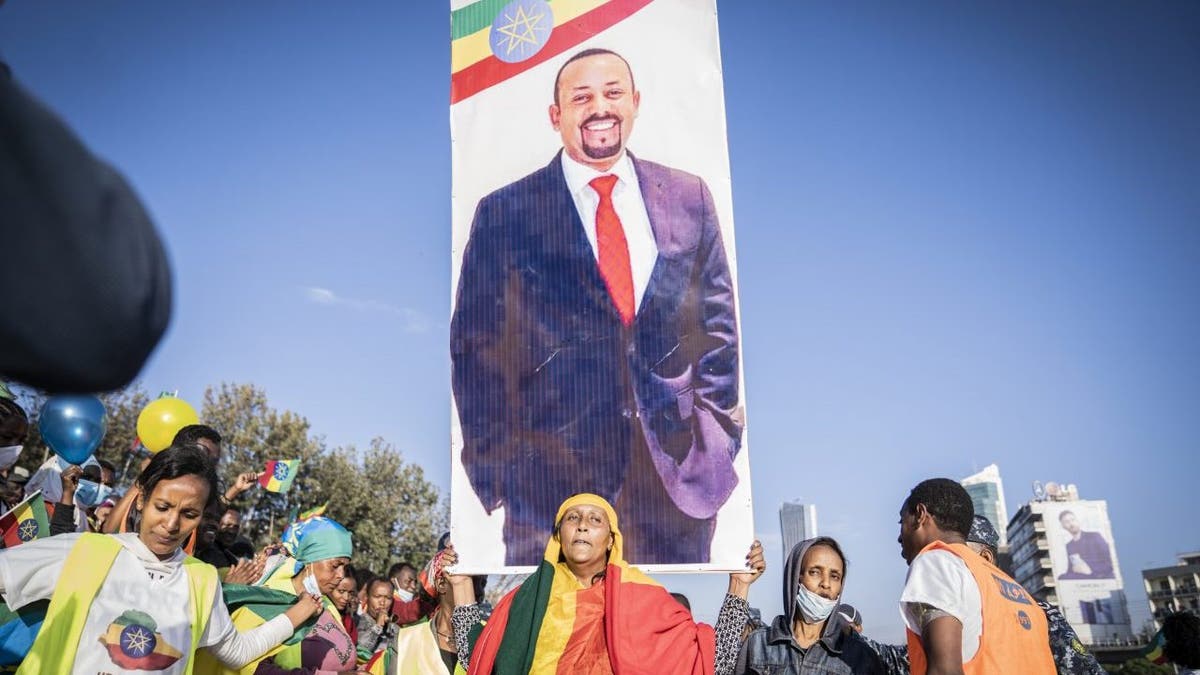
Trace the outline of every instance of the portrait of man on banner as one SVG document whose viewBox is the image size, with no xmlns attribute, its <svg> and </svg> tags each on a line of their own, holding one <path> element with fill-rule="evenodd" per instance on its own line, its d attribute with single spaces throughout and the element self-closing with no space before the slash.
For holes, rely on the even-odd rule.
<svg viewBox="0 0 1200 675">
<path fill-rule="evenodd" d="M 628 149 L 641 99 L 632 66 L 616 51 L 593 47 L 567 57 L 557 73 L 547 120 L 562 139 L 562 149 L 541 169 L 484 197 L 478 204 L 464 255 L 451 329 L 454 392 L 463 435 L 462 461 L 476 493 L 487 510 L 505 506 L 504 536 L 506 565 L 529 565 L 540 559 L 548 526 L 560 501 L 577 492 L 597 492 L 614 503 L 628 532 L 630 558 L 642 563 L 707 563 L 717 513 L 738 481 L 732 466 L 743 428 L 738 389 L 738 339 L 732 280 L 711 194 L 701 178 L 636 156 Z"/>
</svg>

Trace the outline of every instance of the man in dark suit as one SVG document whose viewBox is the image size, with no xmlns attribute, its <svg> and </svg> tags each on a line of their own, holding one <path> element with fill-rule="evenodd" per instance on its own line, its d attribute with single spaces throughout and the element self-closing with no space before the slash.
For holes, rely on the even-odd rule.
<svg viewBox="0 0 1200 675">
<path fill-rule="evenodd" d="M 451 331 L 453 386 L 463 437 L 462 463 L 486 511 L 505 508 L 504 536 L 507 565 L 537 565 L 558 504 L 573 493 L 594 492 L 613 502 L 618 511 L 628 559 L 640 563 L 707 563 L 717 512 L 738 482 L 732 466 L 743 428 L 738 389 L 737 333 L 732 283 L 711 194 L 699 177 L 633 157 L 625 148 L 641 101 L 628 62 L 609 50 L 585 50 L 570 58 L 559 71 L 548 116 L 565 147 L 547 166 L 483 198 L 478 205 L 464 257 Z"/>
</svg>

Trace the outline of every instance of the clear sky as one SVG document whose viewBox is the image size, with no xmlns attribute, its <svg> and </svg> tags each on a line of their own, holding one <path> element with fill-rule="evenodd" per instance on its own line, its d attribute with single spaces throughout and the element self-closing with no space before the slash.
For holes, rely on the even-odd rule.
<svg viewBox="0 0 1200 675">
<path fill-rule="evenodd" d="M 895 540 L 898 507 L 913 483 L 936 474 L 959 478 L 995 461 L 1003 472 L 1011 514 L 1029 497 L 1032 480 L 1075 482 L 1084 497 L 1107 499 L 1136 629 L 1147 613 L 1139 571 L 1200 547 L 1196 493 L 1200 451 L 1200 4 L 1183 2 L 767 3 L 722 1 L 719 8 L 727 103 L 756 522 L 773 566 L 750 597 L 769 617 L 780 610 L 779 503 L 795 497 L 819 504 L 821 530 L 841 539 L 851 560 L 845 597 L 864 611 L 868 631 L 887 640 L 902 638 L 895 602 L 906 571 Z M 140 191 L 168 243 L 177 285 L 172 327 L 140 378 L 150 392 L 173 388 L 196 403 L 209 383 L 250 381 L 266 389 L 273 405 L 303 413 L 332 446 L 387 437 L 449 488 L 449 7 L 434 0 L 196 2 L 11 0 L 0 9 L 0 53 L 20 80 L 64 117 L 96 151 L 120 167 Z M 665 579 L 691 596 L 700 616 L 712 620 L 726 582 L 714 576 Z"/>
</svg>

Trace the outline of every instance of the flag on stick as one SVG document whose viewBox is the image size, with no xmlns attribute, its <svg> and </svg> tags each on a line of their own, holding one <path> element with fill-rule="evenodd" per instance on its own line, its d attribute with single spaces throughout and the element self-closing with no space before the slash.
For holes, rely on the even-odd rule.
<svg viewBox="0 0 1200 675">
<path fill-rule="evenodd" d="M 323 515 L 327 509 L 328 503 L 329 502 L 319 505 L 300 513 L 294 520 L 297 522 L 303 522 L 315 517 Z"/>
<path fill-rule="evenodd" d="M 0 517 L 0 538 L 3 542 L 3 546 L 9 548 L 40 538 L 49 536 L 49 520 L 41 490 L 32 494 L 7 513 Z"/>
<path fill-rule="evenodd" d="M 272 460 L 267 463 L 263 474 L 259 480 L 260 485 L 269 491 L 279 493 L 286 492 L 291 486 L 299 466 L 299 460 Z"/>
<path fill-rule="evenodd" d="M 1151 640 L 1149 644 L 1141 651 L 1141 656 L 1155 664 L 1165 664 L 1167 660 L 1163 652 L 1165 641 L 1161 628 Z"/>
</svg>

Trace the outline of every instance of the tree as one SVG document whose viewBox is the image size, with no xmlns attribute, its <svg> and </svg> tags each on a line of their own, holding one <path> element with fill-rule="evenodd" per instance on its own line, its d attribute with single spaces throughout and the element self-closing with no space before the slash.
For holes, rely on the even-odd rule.
<svg viewBox="0 0 1200 675">
<path fill-rule="evenodd" d="M 427 480 L 421 467 L 405 462 L 401 452 L 381 438 L 374 439 L 362 455 L 351 445 L 327 451 L 322 438 L 311 435 L 308 420 L 290 411 L 278 412 L 268 404 L 265 392 L 250 384 L 224 384 L 206 391 L 201 419 L 223 435 L 223 457 L 219 472 L 227 483 L 244 471 L 262 471 L 267 461 L 299 459 L 300 466 L 290 491 L 281 495 L 258 489 L 241 498 L 251 503 L 244 510 L 243 531 L 258 547 L 279 539 L 284 528 L 296 513 L 328 502 L 327 515 L 353 531 L 355 562 L 382 573 L 391 563 L 406 559 L 419 567 L 431 556 L 448 520 L 437 488 Z"/>
<path fill-rule="evenodd" d="M 437 488 L 427 480 L 422 467 L 404 461 L 402 453 L 383 439 L 375 438 L 361 458 L 353 446 L 340 447 L 325 455 L 314 468 L 314 504 L 329 502 L 328 514 L 354 532 L 355 563 L 383 574 L 390 564 L 404 560 L 421 567 L 436 550 L 437 540 L 447 527 L 447 519 Z"/>
<path fill-rule="evenodd" d="M 315 460 L 324 450 L 322 439 L 310 435 L 310 426 L 307 419 L 290 411 L 278 412 L 268 404 L 265 392 L 251 384 L 222 384 L 217 388 L 209 387 L 205 392 L 200 421 L 218 430 L 222 437 L 222 457 L 218 472 L 227 486 L 239 473 L 263 470 L 267 462 L 273 460 L 300 460 L 300 467 L 289 493 L 279 494 L 256 488 L 242 496 L 241 501 L 251 503 L 244 508 L 243 533 L 260 545 L 277 540 L 294 505 L 289 499 L 300 501 L 299 496 L 311 494 L 315 486 L 311 475 Z"/>
</svg>

